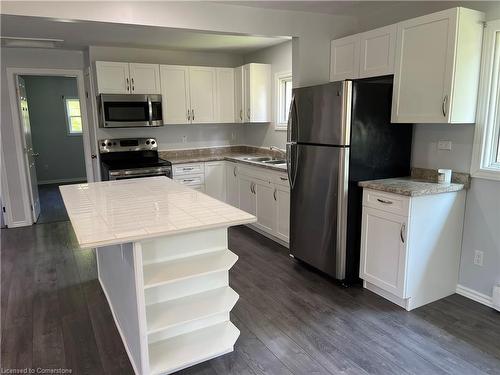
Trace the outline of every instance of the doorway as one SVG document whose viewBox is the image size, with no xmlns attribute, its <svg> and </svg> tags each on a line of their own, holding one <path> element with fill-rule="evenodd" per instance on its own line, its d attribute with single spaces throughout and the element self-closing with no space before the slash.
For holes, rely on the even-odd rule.
<svg viewBox="0 0 500 375">
<path fill-rule="evenodd" d="M 24 128 L 30 127 L 31 140 L 27 139 L 27 144 L 31 149 L 29 154 L 31 182 L 34 189 L 38 190 L 38 200 L 35 199 L 34 210 L 34 221 L 38 223 L 45 223 L 69 220 L 58 187 L 63 184 L 86 182 L 85 158 L 82 137 L 83 133 L 81 109 L 76 77 L 40 76 L 18 76 L 18 83 L 23 124 Z"/>
<path fill-rule="evenodd" d="M 7 68 L 7 74 L 13 119 L 13 126 L 16 132 L 16 153 L 20 165 L 21 183 L 20 189 L 23 194 L 26 217 L 31 221 L 26 224 L 55 222 L 69 220 L 59 190 L 59 185 L 93 181 L 93 173 L 90 146 L 89 126 L 87 120 L 83 72 L 74 70 L 30 69 Z"/>
</svg>

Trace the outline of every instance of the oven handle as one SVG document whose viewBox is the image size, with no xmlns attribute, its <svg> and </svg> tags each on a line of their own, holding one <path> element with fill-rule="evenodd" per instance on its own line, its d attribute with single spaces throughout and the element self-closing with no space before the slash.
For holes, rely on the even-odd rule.
<svg viewBox="0 0 500 375">
<path fill-rule="evenodd" d="M 152 101 L 150 96 L 148 96 L 147 99 L 148 103 L 148 107 L 149 123 L 151 126 L 153 123 L 153 114 L 152 105 Z"/>
<path fill-rule="evenodd" d="M 142 170 L 139 172 L 134 172 L 128 171 L 124 173 L 122 172 L 113 171 L 109 172 L 109 176 L 112 177 L 119 177 L 140 176 L 145 176 L 149 175 L 153 176 L 158 175 L 166 175 L 169 173 L 169 169 L 162 169 L 156 168 L 154 169 Z"/>
</svg>

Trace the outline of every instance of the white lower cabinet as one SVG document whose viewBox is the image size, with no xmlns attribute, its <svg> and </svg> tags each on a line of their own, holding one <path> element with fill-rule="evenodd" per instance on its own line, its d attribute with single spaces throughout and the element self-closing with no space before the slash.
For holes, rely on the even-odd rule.
<svg viewBox="0 0 500 375">
<path fill-rule="evenodd" d="M 276 236 L 285 242 L 289 242 L 290 216 L 290 189 L 288 186 L 276 185 L 275 191 L 276 203 Z"/>
<path fill-rule="evenodd" d="M 276 229 L 276 201 L 275 188 L 271 181 L 264 181 L 256 179 L 254 187 L 256 198 L 256 210 L 257 222 L 254 224 L 259 228 L 267 232 L 274 233 Z"/>
<path fill-rule="evenodd" d="M 214 162 L 205 162 L 205 193 L 208 195 L 221 201 L 226 201 L 226 181 L 225 176 L 226 170 L 224 161 L 218 161 Z"/>
<path fill-rule="evenodd" d="M 418 307 L 455 293 L 457 285 L 465 204 L 465 191 L 411 197 L 364 189 L 363 200 L 360 276 L 365 287 L 409 311 Z"/>
<path fill-rule="evenodd" d="M 256 203 L 255 184 L 251 177 L 240 175 L 238 180 L 239 192 L 239 208 L 253 215 L 257 214 L 256 213 Z"/>
<path fill-rule="evenodd" d="M 226 162 L 225 167 L 226 199 L 226 203 L 239 208 L 239 192 L 238 171 L 238 167 L 237 163 L 231 162 Z"/>
</svg>

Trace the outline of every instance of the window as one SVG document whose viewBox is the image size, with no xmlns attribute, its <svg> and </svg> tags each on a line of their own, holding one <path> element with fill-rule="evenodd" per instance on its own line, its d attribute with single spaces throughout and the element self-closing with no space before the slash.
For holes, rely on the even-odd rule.
<svg viewBox="0 0 500 375">
<path fill-rule="evenodd" d="M 292 74 L 289 72 L 276 75 L 276 117 L 276 130 L 286 130 L 287 128 L 289 109 L 291 101 L 292 95 Z"/>
<path fill-rule="evenodd" d="M 489 179 L 500 180 L 500 20 L 489 21 L 485 30 L 483 50 L 483 57 L 481 71 L 481 79 L 478 104 L 477 121 L 475 133 L 471 173 L 473 177 L 485 178 Z"/>
<path fill-rule="evenodd" d="M 80 100 L 76 98 L 64 98 L 65 105 L 66 117 L 68 129 L 68 135 L 82 135 L 82 121 L 80 107 Z"/>
</svg>

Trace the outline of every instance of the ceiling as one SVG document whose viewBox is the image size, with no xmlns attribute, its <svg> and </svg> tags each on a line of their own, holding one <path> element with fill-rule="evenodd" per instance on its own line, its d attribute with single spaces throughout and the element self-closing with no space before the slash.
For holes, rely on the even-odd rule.
<svg viewBox="0 0 500 375">
<path fill-rule="evenodd" d="M 62 43 L 58 44 L 58 48 L 82 50 L 90 45 L 97 46 L 111 46 L 135 48 L 166 49 L 173 49 L 201 51 L 225 52 L 239 54 L 244 54 L 285 42 L 291 38 L 284 37 L 271 37 L 225 34 L 157 27 L 110 23 L 90 22 L 74 22 L 45 18 L 8 15 L 0 15 L 2 37 L 46 38 L 53 39 L 64 39 Z"/>
</svg>

